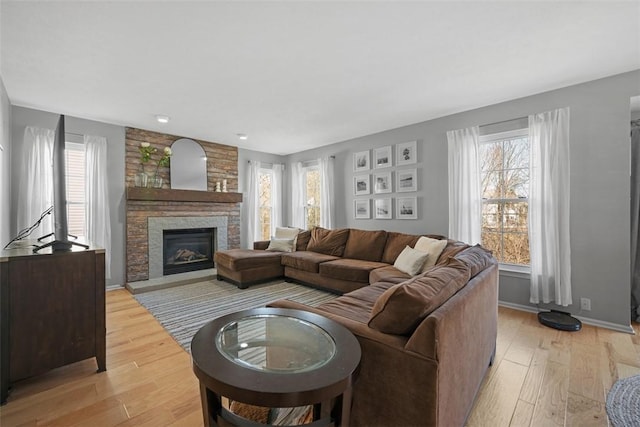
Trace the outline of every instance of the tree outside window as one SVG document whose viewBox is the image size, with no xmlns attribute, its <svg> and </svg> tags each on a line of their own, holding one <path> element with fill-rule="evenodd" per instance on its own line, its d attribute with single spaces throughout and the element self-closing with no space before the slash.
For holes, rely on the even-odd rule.
<svg viewBox="0 0 640 427">
<path fill-rule="evenodd" d="M 270 240 L 271 234 L 272 212 L 272 195 L 273 171 L 269 169 L 260 169 L 259 174 L 259 186 L 258 190 L 259 194 L 259 210 L 260 232 L 260 236 L 262 240 Z"/>
<path fill-rule="evenodd" d="M 311 229 L 320 225 L 320 173 L 317 167 L 310 168 L 306 168 L 304 173 L 305 179 L 305 212 L 306 228 Z"/>
<path fill-rule="evenodd" d="M 491 251 L 499 262 L 509 264 L 530 265 L 528 228 L 529 166 L 529 143 L 526 129 L 501 135 L 483 137 L 480 152 L 482 176 L 481 187 L 483 201 L 482 224 L 482 245 Z"/>
</svg>

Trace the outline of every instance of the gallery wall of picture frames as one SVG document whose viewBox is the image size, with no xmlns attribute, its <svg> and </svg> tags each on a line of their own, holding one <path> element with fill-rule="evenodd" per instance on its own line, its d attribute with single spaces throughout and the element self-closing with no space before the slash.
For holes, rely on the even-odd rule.
<svg viewBox="0 0 640 427">
<path fill-rule="evenodd" d="M 410 141 L 353 153 L 353 159 L 354 177 L 353 182 L 354 196 L 381 195 L 375 198 L 354 198 L 354 219 L 393 219 L 395 203 L 395 219 L 418 219 L 417 197 L 410 197 L 406 194 L 396 198 L 390 197 L 390 193 L 409 193 L 418 191 L 418 168 L 406 167 L 417 163 L 417 141 Z"/>
</svg>

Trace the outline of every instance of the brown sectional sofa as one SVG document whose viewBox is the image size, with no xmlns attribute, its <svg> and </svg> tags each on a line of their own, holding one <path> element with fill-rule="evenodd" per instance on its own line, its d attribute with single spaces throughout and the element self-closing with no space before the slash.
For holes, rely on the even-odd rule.
<svg viewBox="0 0 640 427">
<path fill-rule="evenodd" d="M 396 269 L 392 264 L 406 245 L 413 248 L 420 236 L 389 232 L 372 232 L 350 229 L 343 246 L 340 234 L 321 229 L 313 231 L 314 236 L 300 235 L 296 252 L 281 254 L 281 265 L 287 278 L 342 293 L 338 298 L 317 307 L 312 307 L 287 300 L 274 301 L 270 306 L 306 310 L 331 318 L 349 329 L 360 342 L 362 354 L 359 376 L 354 386 L 351 424 L 357 426 L 462 426 L 471 410 L 475 397 L 494 354 L 497 334 L 497 314 L 498 272 L 497 263 L 490 253 L 479 246 L 471 246 L 450 239 L 434 266 L 413 277 Z M 333 244 L 319 249 L 330 254 L 315 252 L 320 234 L 333 238 Z M 234 252 L 235 266 L 248 267 L 240 261 L 242 253 Z M 264 265 L 244 269 L 255 274 Z M 221 269 L 224 276 L 231 263 Z M 279 271 L 269 270 L 276 278 Z M 265 251 L 259 249 L 243 255 Z M 263 242 L 256 247 L 266 247 Z"/>
</svg>

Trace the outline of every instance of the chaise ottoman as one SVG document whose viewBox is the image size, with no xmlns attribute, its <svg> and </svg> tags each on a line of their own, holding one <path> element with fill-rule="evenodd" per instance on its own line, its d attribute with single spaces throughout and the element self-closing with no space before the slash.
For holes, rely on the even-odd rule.
<svg viewBox="0 0 640 427">
<path fill-rule="evenodd" d="M 281 263 L 281 252 L 245 249 L 232 249 L 216 252 L 214 256 L 214 260 L 217 271 L 217 279 L 227 281 L 236 285 L 241 289 L 245 289 L 251 285 L 282 277 L 284 273 L 284 269 Z"/>
</svg>

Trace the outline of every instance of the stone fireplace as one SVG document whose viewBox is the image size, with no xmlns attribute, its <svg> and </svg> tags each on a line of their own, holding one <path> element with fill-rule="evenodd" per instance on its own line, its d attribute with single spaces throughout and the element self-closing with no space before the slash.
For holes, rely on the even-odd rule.
<svg viewBox="0 0 640 427">
<path fill-rule="evenodd" d="M 180 137 L 131 128 L 126 128 L 126 165 L 125 169 L 127 186 L 126 199 L 126 268 L 127 282 L 142 281 L 161 277 L 165 274 L 163 248 L 164 231 L 180 229 L 185 230 L 214 229 L 211 243 L 211 258 L 216 250 L 240 248 L 240 204 L 243 196 L 237 192 L 238 178 L 238 158 L 237 147 L 229 146 L 197 140 L 203 148 L 207 157 L 208 191 L 176 190 L 169 188 L 170 178 L 168 168 L 160 168 L 159 173 L 164 179 L 163 188 L 139 188 L 134 186 L 133 179 L 136 173 L 141 170 L 139 147 L 141 142 L 148 142 L 160 152 Z M 228 192 L 214 192 L 215 183 L 227 180 Z"/>
</svg>

